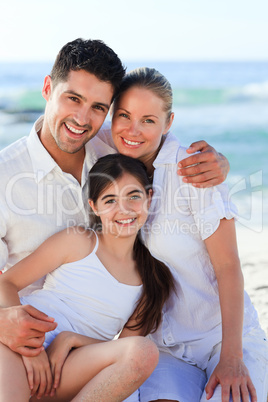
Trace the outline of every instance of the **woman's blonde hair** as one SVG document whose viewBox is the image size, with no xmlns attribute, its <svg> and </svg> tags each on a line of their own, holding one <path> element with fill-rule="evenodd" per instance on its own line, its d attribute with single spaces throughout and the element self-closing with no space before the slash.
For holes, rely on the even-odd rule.
<svg viewBox="0 0 268 402">
<path fill-rule="evenodd" d="M 126 74 L 122 81 L 122 82 L 114 100 L 112 112 L 114 112 L 116 109 L 121 96 L 128 90 L 133 87 L 143 88 L 151 91 L 158 97 L 163 100 L 164 107 L 164 111 L 167 115 L 167 121 L 169 121 L 172 111 L 172 106 L 173 98 L 172 89 L 170 84 L 166 77 L 164 76 L 154 68 L 142 67 L 133 70 Z"/>
</svg>

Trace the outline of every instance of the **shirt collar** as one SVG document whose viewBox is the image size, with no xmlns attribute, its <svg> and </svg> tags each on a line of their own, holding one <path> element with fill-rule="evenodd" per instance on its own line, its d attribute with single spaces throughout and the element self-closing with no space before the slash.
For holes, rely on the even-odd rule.
<svg viewBox="0 0 268 402">
<path fill-rule="evenodd" d="M 48 152 L 42 144 L 38 135 L 38 132 L 42 129 L 43 121 L 44 117 L 42 115 L 34 124 L 34 125 L 27 140 L 27 145 L 30 157 L 32 162 L 33 168 L 34 174 L 35 172 L 37 182 L 39 182 L 56 167 L 59 167 L 55 161 Z"/>
<path fill-rule="evenodd" d="M 166 135 L 166 136 L 165 140 L 156 158 L 153 163 L 153 165 L 155 168 L 160 165 L 173 163 L 177 163 L 177 159 L 178 149 L 180 147 L 180 143 L 176 136 L 170 132 Z"/>
</svg>

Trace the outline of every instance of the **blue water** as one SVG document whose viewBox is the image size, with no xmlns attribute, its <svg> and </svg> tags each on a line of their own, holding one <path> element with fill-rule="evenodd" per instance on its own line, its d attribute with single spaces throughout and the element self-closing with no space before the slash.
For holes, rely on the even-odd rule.
<svg viewBox="0 0 268 402">
<path fill-rule="evenodd" d="M 172 129 L 185 146 L 198 139 L 205 139 L 228 157 L 231 167 L 231 171 L 229 175 L 229 183 L 233 190 L 233 199 L 238 202 L 245 224 L 251 224 L 251 216 L 260 230 L 263 223 L 268 223 L 268 118 L 268 62 L 187 62 L 155 63 L 139 62 L 135 63 L 126 63 L 128 70 L 140 66 L 155 67 L 169 79 L 173 88 L 175 120 Z M 43 111 L 45 104 L 41 96 L 41 92 L 44 76 L 50 72 L 52 64 L 48 63 L 35 63 L 15 64 L 0 64 L 0 149 L 22 136 L 28 134 L 33 122 Z"/>
</svg>

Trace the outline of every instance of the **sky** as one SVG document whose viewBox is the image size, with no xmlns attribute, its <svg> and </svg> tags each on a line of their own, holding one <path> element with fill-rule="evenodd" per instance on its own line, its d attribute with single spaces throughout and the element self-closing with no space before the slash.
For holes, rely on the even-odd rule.
<svg viewBox="0 0 268 402">
<path fill-rule="evenodd" d="M 123 61 L 149 60 L 154 61 L 207 60 L 268 60 L 268 0 L 262 0 L 103 0 L 99 1 L 81 0 L 2 0 L 0 6 L 0 61 L 53 61 L 60 48 L 66 43 L 78 37 L 96 39 L 101 39 L 115 51 Z"/>
</svg>

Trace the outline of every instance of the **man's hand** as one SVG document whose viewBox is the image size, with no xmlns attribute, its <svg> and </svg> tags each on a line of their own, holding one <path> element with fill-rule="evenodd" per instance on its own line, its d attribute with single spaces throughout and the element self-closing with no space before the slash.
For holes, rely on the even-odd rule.
<svg viewBox="0 0 268 402">
<path fill-rule="evenodd" d="M 205 141 L 199 141 L 191 144 L 186 153 L 192 154 L 198 152 L 200 152 L 183 160 L 178 163 L 178 173 L 180 176 L 184 176 L 183 181 L 187 183 L 191 183 L 193 186 L 201 188 L 206 187 L 210 187 L 222 183 L 226 178 L 230 168 L 228 160 L 223 155 L 219 153 Z"/>
<path fill-rule="evenodd" d="M 57 326 L 53 319 L 40 311 L 29 305 L 25 305 L 23 306 L 16 306 L 0 309 L 0 341 L 15 352 L 25 356 L 31 357 L 36 356 L 43 350 L 43 344 L 45 337 L 45 333 L 54 330 Z"/>
</svg>

